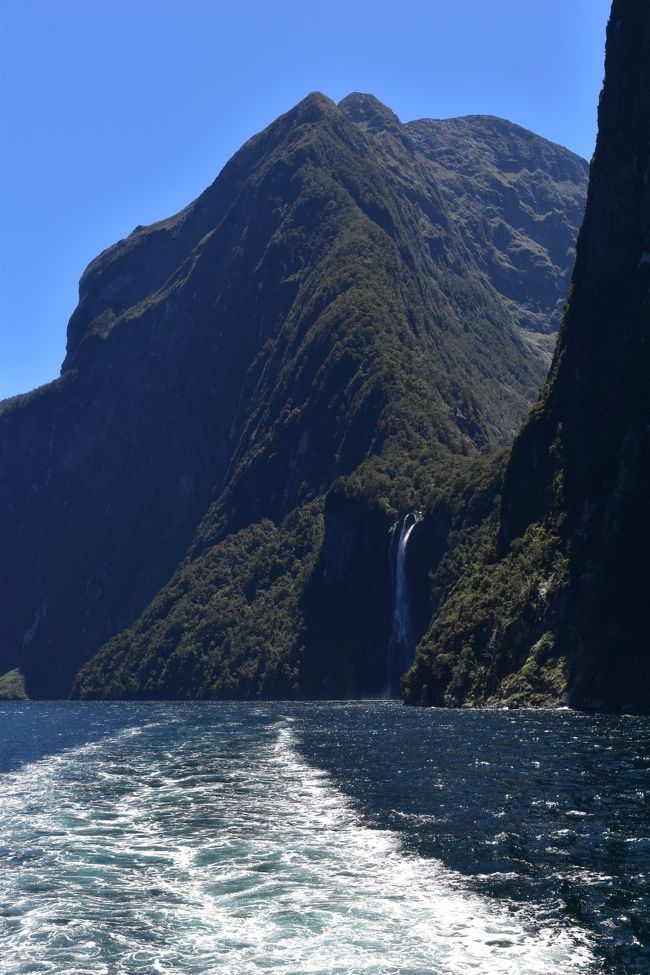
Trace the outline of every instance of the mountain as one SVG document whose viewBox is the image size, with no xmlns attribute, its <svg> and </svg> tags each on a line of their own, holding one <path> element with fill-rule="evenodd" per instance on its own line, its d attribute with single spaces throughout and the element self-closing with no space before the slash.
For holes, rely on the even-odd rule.
<svg viewBox="0 0 650 975">
<path fill-rule="evenodd" d="M 60 379 L 0 407 L 0 506 L 2 521 L 0 672 L 20 669 L 32 697 L 78 695 L 192 696 L 376 693 L 382 682 L 391 625 L 390 529 L 397 515 L 446 480 L 460 461 L 510 442 L 543 382 L 549 341 L 566 288 L 586 190 L 586 164 L 573 154 L 503 120 L 477 118 L 403 124 L 372 96 L 353 94 L 339 104 L 313 93 L 243 146 L 198 200 L 170 219 L 135 231 L 92 261 L 82 277 Z"/>
<path fill-rule="evenodd" d="M 588 172 L 582 159 L 558 152 L 557 146 L 501 119 L 479 115 L 454 119 L 417 121 L 406 126 L 416 145 L 432 165 L 432 172 L 448 206 L 455 213 L 464 239 L 471 248 L 474 259 L 509 304 L 515 318 L 531 339 L 536 332 L 554 338 L 544 346 L 552 353 L 555 333 L 560 326 L 572 270 L 576 233 L 584 214 L 583 180 Z"/>
<path fill-rule="evenodd" d="M 463 524 L 465 543 L 473 557 L 454 573 L 453 540 L 434 570 L 440 593 L 433 620 L 405 682 L 407 700 L 413 703 L 566 703 L 585 708 L 640 711 L 650 708 L 650 618 L 646 607 L 650 582 L 650 518 L 647 510 L 650 475 L 650 6 L 643 0 L 615 0 L 608 29 L 605 83 L 599 107 L 599 135 L 591 172 L 585 220 L 579 238 L 571 294 L 549 377 L 540 398 L 514 444 L 501 485 L 499 474 L 484 494 L 502 498 Z"/>
</svg>

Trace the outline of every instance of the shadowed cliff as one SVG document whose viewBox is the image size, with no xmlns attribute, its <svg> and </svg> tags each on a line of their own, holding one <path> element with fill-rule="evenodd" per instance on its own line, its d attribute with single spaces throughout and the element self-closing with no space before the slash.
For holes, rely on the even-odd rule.
<svg viewBox="0 0 650 975">
<path fill-rule="evenodd" d="M 454 578 L 446 576 L 447 589 L 405 684 L 409 702 L 459 704 L 464 702 L 569 703 L 582 707 L 645 710 L 650 706 L 650 618 L 646 601 L 650 585 L 648 486 L 650 482 L 650 72 L 650 7 L 642 0 L 615 0 L 608 29 L 605 83 L 599 107 L 599 135 L 591 172 L 585 220 L 580 234 L 571 293 L 549 379 L 538 402 L 514 444 L 503 482 L 501 506 L 473 534 L 475 565 Z"/>
</svg>

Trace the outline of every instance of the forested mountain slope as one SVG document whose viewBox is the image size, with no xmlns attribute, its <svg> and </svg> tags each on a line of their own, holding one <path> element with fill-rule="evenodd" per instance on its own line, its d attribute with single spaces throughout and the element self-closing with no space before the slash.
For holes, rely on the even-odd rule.
<svg viewBox="0 0 650 975">
<path fill-rule="evenodd" d="M 458 460 L 509 443 L 544 379 L 545 332 L 552 331 L 570 269 L 586 184 L 586 164 L 568 152 L 503 121 L 479 118 L 403 124 L 372 96 L 351 95 L 339 105 L 314 93 L 246 144 L 199 199 L 173 218 L 137 230 L 93 261 L 82 277 L 60 380 L 4 404 L 0 412 L 0 495 L 3 554 L 0 671 L 20 668 L 32 696 L 67 695 L 81 665 L 114 637 L 76 685 L 78 694 L 157 695 L 308 693 L 351 694 L 378 690 L 390 627 L 390 529 L 396 515 L 445 480 Z M 337 635 L 322 625 L 324 613 L 346 627 L 344 645 L 327 643 Z M 516 283 L 524 276 L 536 281 L 529 294 Z"/>
</svg>

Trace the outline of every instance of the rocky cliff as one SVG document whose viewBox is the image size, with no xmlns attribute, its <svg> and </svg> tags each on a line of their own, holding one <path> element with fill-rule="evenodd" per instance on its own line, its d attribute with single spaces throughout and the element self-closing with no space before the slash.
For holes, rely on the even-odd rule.
<svg viewBox="0 0 650 975">
<path fill-rule="evenodd" d="M 405 684 L 410 702 L 461 704 L 465 702 L 570 703 L 580 707 L 645 710 L 650 706 L 650 618 L 646 607 L 650 581 L 648 494 L 650 479 L 650 56 L 650 8 L 644 0 L 615 0 L 608 29 L 605 83 L 599 107 L 599 136 L 591 172 L 585 220 L 580 234 L 571 294 L 548 382 L 514 446 L 505 473 L 499 517 L 475 534 L 474 563 L 447 591 Z"/>
</svg>

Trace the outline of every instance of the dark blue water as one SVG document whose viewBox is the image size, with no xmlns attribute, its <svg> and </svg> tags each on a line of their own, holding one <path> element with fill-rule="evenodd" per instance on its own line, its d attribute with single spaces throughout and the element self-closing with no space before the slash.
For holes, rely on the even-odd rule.
<svg viewBox="0 0 650 975">
<path fill-rule="evenodd" d="M 0 968 L 1 972 L 132 973 L 397 973 L 509 973 L 525 975 L 582 972 L 642 975 L 650 970 L 650 719 L 584 715 L 567 712 L 452 712 L 409 709 L 383 702 L 351 705 L 241 704 L 0 704 Z"/>
</svg>

